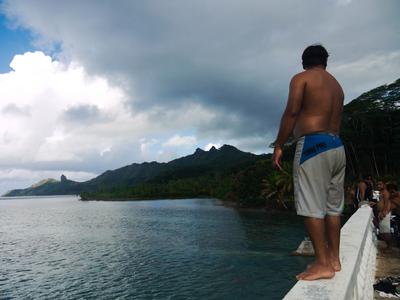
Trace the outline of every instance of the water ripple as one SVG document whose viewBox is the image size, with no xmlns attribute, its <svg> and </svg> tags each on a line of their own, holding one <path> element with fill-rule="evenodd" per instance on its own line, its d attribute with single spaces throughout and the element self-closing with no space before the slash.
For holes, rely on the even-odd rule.
<svg viewBox="0 0 400 300">
<path fill-rule="evenodd" d="M 293 221 L 293 217 L 271 217 L 258 213 L 242 213 L 220 205 L 215 199 L 199 199 L 123 202 L 96 202 L 84 203 L 72 198 L 63 197 L 0 201 L 0 299 L 231 299 L 280 299 L 294 282 L 294 274 L 308 262 L 304 259 L 287 255 L 304 235 L 297 219 Z"/>
</svg>

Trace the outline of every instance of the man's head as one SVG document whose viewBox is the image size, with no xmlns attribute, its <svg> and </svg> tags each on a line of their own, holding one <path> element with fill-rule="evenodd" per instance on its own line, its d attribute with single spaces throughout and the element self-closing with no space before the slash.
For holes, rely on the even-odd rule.
<svg viewBox="0 0 400 300">
<path fill-rule="evenodd" d="M 315 66 L 323 66 L 325 69 L 327 65 L 327 60 L 329 55 L 327 51 L 322 45 L 318 44 L 314 45 L 312 45 L 307 47 L 304 51 L 302 55 L 302 64 L 304 69 L 308 69 Z"/>
<path fill-rule="evenodd" d="M 371 184 L 373 183 L 373 179 L 371 175 L 369 174 L 365 174 L 363 177 L 364 181 L 365 181 Z"/>
<path fill-rule="evenodd" d="M 386 184 L 382 181 L 378 181 L 377 184 L 377 189 L 380 191 L 382 191 L 386 188 Z"/>
</svg>

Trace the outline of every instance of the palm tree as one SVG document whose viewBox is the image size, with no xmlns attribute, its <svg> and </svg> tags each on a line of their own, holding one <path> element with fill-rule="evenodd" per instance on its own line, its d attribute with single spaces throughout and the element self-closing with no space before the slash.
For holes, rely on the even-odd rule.
<svg viewBox="0 0 400 300">
<path fill-rule="evenodd" d="M 288 209 L 285 199 L 292 197 L 293 189 L 292 168 L 291 163 L 285 162 L 282 165 L 282 171 L 272 172 L 267 178 L 263 179 L 262 184 L 263 188 L 261 192 L 261 196 L 266 202 L 266 206 L 269 206 L 270 199 L 275 199 L 277 205 L 286 209 Z"/>
</svg>

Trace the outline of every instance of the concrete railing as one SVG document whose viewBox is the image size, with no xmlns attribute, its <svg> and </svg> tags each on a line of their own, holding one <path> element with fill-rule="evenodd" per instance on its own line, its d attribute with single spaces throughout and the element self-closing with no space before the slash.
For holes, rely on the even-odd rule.
<svg viewBox="0 0 400 300">
<path fill-rule="evenodd" d="M 362 299 L 373 299 L 373 285 L 375 273 L 376 253 L 376 238 L 373 232 L 373 226 L 372 221 L 373 217 L 372 210 L 369 206 L 363 206 L 348 220 L 341 230 L 340 256 L 342 265 L 342 271 L 336 273 L 334 279 L 313 281 L 298 281 L 295 285 L 284 298 L 286 300 L 305 299 L 309 300 L 316 299 L 320 300 L 324 299 L 339 300 Z"/>
</svg>

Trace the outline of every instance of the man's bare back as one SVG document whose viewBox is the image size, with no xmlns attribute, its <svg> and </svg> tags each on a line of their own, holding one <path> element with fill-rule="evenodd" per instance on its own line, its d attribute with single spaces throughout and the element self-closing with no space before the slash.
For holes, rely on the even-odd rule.
<svg viewBox="0 0 400 300">
<path fill-rule="evenodd" d="M 343 91 L 340 85 L 332 75 L 326 71 L 323 66 L 315 66 L 308 68 L 302 72 L 294 75 L 290 83 L 289 94 L 286 108 L 282 118 L 280 128 L 277 139 L 275 143 L 275 148 L 281 148 L 290 135 L 292 135 L 297 138 L 306 134 L 318 132 L 325 132 L 339 134 L 344 97 Z"/>
<path fill-rule="evenodd" d="M 318 67 L 314 67 L 296 75 L 296 81 L 297 80 L 304 84 L 303 97 L 301 108 L 293 131 L 293 134 L 295 138 L 314 132 L 328 132 L 336 134 L 339 134 L 340 129 L 341 115 L 343 106 L 344 96 L 343 91 L 340 85 L 332 75 L 322 68 Z"/>
</svg>

